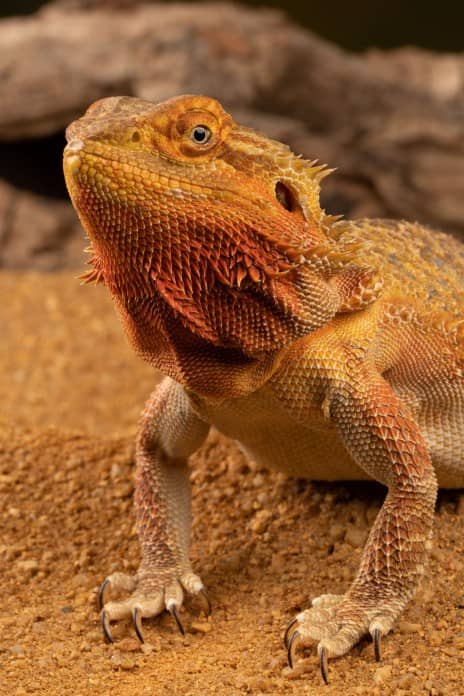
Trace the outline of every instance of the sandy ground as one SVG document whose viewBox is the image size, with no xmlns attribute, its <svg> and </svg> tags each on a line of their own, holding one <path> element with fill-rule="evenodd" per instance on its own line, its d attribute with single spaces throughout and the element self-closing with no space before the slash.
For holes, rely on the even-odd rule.
<svg viewBox="0 0 464 696">
<path fill-rule="evenodd" d="M 214 433 L 192 462 L 194 520 L 192 558 L 209 591 L 214 609 L 209 622 L 195 603 L 181 614 L 188 633 L 183 640 L 169 616 L 143 622 L 146 642 L 142 651 L 128 622 L 114 625 L 115 645 L 104 644 L 96 610 L 96 592 L 103 577 L 114 570 L 136 571 L 139 555 L 132 509 L 133 435 L 138 414 L 157 377 L 131 354 L 103 288 L 81 288 L 71 274 L 51 276 L 3 274 L 0 278 L 2 336 L 7 338 L 0 355 L 0 491 L 2 511 L 0 542 L 0 575 L 2 582 L 0 617 L 0 686 L 5 694 L 180 694 L 184 695 L 228 694 L 395 694 L 464 695 L 464 592 L 463 588 L 464 506 L 457 492 L 442 493 L 438 505 L 434 550 L 421 589 L 394 632 L 383 641 L 383 663 L 375 663 L 371 641 L 365 640 L 346 657 L 330 662 L 330 686 L 323 686 L 313 652 L 299 653 L 296 669 L 288 669 L 280 637 L 289 619 L 319 593 L 344 591 L 356 571 L 364 539 L 383 498 L 380 486 L 311 484 L 258 470 L 231 443 Z"/>
</svg>

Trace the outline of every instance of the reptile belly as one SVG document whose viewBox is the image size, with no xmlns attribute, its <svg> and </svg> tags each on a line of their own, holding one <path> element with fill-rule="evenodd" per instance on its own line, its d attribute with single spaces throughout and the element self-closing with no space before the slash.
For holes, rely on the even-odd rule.
<svg viewBox="0 0 464 696">
<path fill-rule="evenodd" d="M 281 435 L 272 425 L 247 438 L 247 432 L 242 439 L 235 439 L 246 455 L 263 467 L 283 472 L 290 476 L 315 480 L 333 481 L 348 480 L 365 480 L 371 478 L 358 467 L 348 455 L 340 441 L 332 436 L 321 437 L 321 433 L 301 428 L 292 428 Z"/>
<path fill-rule="evenodd" d="M 283 472 L 291 476 L 316 480 L 365 480 L 370 478 L 348 455 L 335 429 L 326 425 L 321 430 L 321 422 L 315 423 L 314 429 L 302 425 L 289 416 L 281 404 L 276 400 L 252 396 L 242 399 L 238 399 L 212 407 L 195 404 L 195 409 L 201 417 L 209 422 L 222 433 L 236 441 L 244 453 L 258 464 L 266 468 Z"/>
<path fill-rule="evenodd" d="M 335 428 L 323 420 L 320 414 L 314 409 L 314 428 L 311 427 L 311 416 L 307 420 L 310 425 L 304 425 L 288 414 L 282 404 L 267 391 L 212 406 L 196 402 L 195 409 L 200 417 L 209 422 L 225 435 L 236 441 L 244 453 L 258 464 L 269 469 L 280 471 L 290 476 L 326 481 L 355 480 L 367 480 L 371 478 L 349 456 Z M 427 413 L 415 414 L 425 440 L 428 444 L 440 487 L 457 488 L 464 486 L 464 464 L 462 446 L 464 438 L 464 422 L 460 408 L 433 411 L 433 418 Z"/>
</svg>

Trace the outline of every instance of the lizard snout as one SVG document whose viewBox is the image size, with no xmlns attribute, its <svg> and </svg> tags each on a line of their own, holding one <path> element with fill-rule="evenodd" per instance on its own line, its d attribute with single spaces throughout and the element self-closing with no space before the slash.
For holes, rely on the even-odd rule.
<svg viewBox="0 0 464 696">
<path fill-rule="evenodd" d="M 82 162 L 80 154 L 84 146 L 84 142 L 79 139 L 72 139 L 65 148 L 63 153 L 64 161 L 65 168 L 68 173 L 72 175 L 76 174 L 80 167 Z"/>
<path fill-rule="evenodd" d="M 80 139 L 73 139 L 67 144 L 65 148 L 64 153 L 66 155 L 69 153 L 74 153 L 72 154 L 79 152 L 84 146 L 84 142 Z"/>
</svg>

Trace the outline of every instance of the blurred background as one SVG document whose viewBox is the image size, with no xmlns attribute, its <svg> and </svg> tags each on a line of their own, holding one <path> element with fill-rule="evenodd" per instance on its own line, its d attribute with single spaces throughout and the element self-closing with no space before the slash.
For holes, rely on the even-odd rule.
<svg viewBox="0 0 464 696">
<path fill-rule="evenodd" d="M 445 0 L 438 4 L 429 0 L 424 2 L 415 1 L 406 3 L 400 0 L 353 0 L 349 2 L 342 0 L 332 0 L 332 2 L 292 0 L 285 2 L 277 0 L 262 1 L 248 0 L 245 5 L 257 7 L 267 6 L 282 9 L 295 21 L 329 40 L 337 43 L 344 48 L 358 51 L 374 46 L 381 48 L 390 48 L 406 45 L 414 45 L 439 51 L 459 51 L 463 49 L 464 40 L 462 28 L 464 23 L 464 4 L 455 0 Z M 0 7 L 0 16 L 27 14 L 35 11 L 48 0 L 3 0 Z"/>
</svg>

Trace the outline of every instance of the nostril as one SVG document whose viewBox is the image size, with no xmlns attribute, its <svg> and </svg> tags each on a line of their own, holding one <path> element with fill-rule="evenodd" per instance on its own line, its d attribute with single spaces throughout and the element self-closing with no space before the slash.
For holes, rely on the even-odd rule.
<svg viewBox="0 0 464 696">
<path fill-rule="evenodd" d="M 275 188 L 275 194 L 276 198 L 282 207 L 288 211 L 292 212 L 298 209 L 298 204 L 295 196 L 288 186 L 286 186 L 282 181 L 277 181 Z"/>
<path fill-rule="evenodd" d="M 142 139 L 141 138 L 139 131 L 135 130 L 132 134 L 131 138 L 132 142 L 138 142 Z"/>
</svg>

